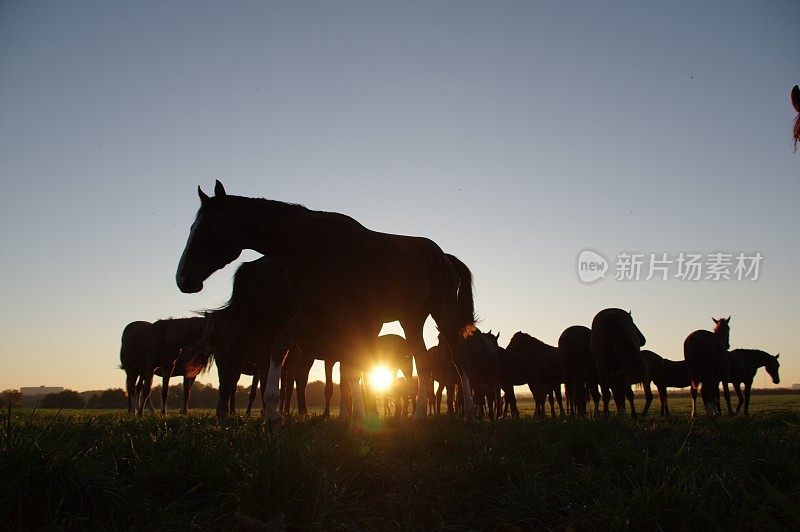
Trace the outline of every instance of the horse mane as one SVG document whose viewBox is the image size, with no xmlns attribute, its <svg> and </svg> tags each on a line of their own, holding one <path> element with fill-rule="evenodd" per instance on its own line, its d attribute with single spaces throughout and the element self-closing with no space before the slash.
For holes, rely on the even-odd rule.
<svg viewBox="0 0 800 532">
<path fill-rule="evenodd" d="M 538 347 L 543 346 L 552 347 L 535 337 L 527 333 L 521 331 L 517 331 L 512 337 L 506 349 L 508 349 L 515 346 L 521 342 L 526 342 Z"/>
<path fill-rule="evenodd" d="M 754 349 L 748 349 L 737 348 L 728 352 L 732 356 L 746 356 L 750 358 L 754 361 L 758 363 L 763 364 L 767 363 L 770 359 L 774 359 L 774 356 L 762 350 Z"/>
</svg>

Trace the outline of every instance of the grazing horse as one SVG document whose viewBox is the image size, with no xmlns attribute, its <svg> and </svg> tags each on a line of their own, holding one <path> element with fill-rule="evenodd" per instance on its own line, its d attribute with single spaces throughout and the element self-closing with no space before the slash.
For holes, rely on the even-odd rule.
<svg viewBox="0 0 800 532">
<path fill-rule="evenodd" d="M 652 351 L 648 350 L 642 350 L 641 353 L 648 365 L 650 381 L 643 383 L 645 389 L 649 389 L 651 381 L 655 384 L 658 392 L 660 405 L 660 413 L 663 417 L 669 415 L 667 392 L 667 388 L 685 388 L 691 386 L 687 365 L 685 361 L 675 361 L 666 359 Z"/>
<path fill-rule="evenodd" d="M 563 356 L 557 347 L 551 346 L 534 337 L 523 332 L 518 332 L 513 335 L 506 349 L 508 357 L 518 359 L 523 368 L 523 375 L 527 375 L 532 381 L 532 391 L 535 401 L 535 412 L 538 417 L 544 418 L 545 400 L 550 391 L 554 393 L 559 409 L 560 416 L 564 417 L 564 412 L 561 391 L 561 385 L 564 381 L 563 370 Z M 551 415 L 555 418 L 555 410 L 552 396 L 550 396 Z"/>
<path fill-rule="evenodd" d="M 730 376 L 730 381 L 733 385 L 737 395 L 738 403 L 734 413 L 738 414 L 744 402 L 744 414 L 749 416 L 749 407 L 752 384 L 757 371 L 760 367 L 764 367 L 772 379 L 773 384 L 780 384 L 779 370 L 780 364 L 778 360 L 780 354 L 773 356 L 764 351 L 751 349 L 734 349 L 729 352 L 731 369 Z M 743 398 L 740 383 L 744 383 L 744 396 Z"/>
<path fill-rule="evenodd" d="M 473 386 L 474 401 L 478 408 L 478 415 L 481 419 L 484 414 L 484 405 L 487 407 L 489 420 L 494 420 L 499 400 L 496 387 L 497 383 L 499 366 L 497 341 L 499 337 L 499 333 L 495 336 L 491 332 L 485 333 L 476 328 L 472 334 L 463 341 L 470 368 L 470 381 Z"/>
<path fill-rule="evenodd" d="M 604 409 L 607 413 L 608 389 L 612 394 L 619 414 L 624 415 L 626 411 L 625 400 L 630 401 L 631 417 L 635 417 L 634 395 L 630 384 L 647 380 L 647 367 L 639 349 L 645 345 L 646 339 L 635 324 L 630 313 L 618 308 L 609 308 L 600 311 L 592 321 L 590 348 L 595 360 L 598 378 L 603 395 Z M 646 397 L 646 405 L 642 413 L 646 415 L 652 396 L 647 394 L 649 386 L 645 389 Z"/>
<path fill-rule="evenodd" d="M 146 356 L 141 372 L 142 385 L 141 394 L 138 400 L 138 415 L 142 415 L 144 407 L 150 397 L 153 378 L 156 370 L 160 368 L 163 381 L 162 390 L 162 413 L 166 413 L 166 399 L 168 392 L 169 380 L 175 370 L 179 358 L 183 349 L 198 343 L 202 337 L 206 324 L 205 319 L 200 317 L 178 318 L 159 320 L 149 326 L 146 336 Z M 192 366 L 188 362 L 185 367 L 185 373 L 189 378 L 193 378 L 206 368 Z"/>
<path fill-rule="evenodd" d="M 564 330 L 558 341 L 558 346 L 563 356 L 564 368 L 565 391 L 567 402 L 567 409 L 569 414 L 582 416 L 586 414 L 586 407 L 588 400 L 588 395 L 591 394 L 595 407 L 595 416 L 599 411 L 599 398 L 597 371 L 595 361 L 591 351 L 591 331 L 588 327 L 576 325 Z"/>
<path fill-rule="evenodd" d="M 730 332 L 730 317 L 718 319 L 712 317 L 715 324 L 715 331 L 698 330 L 691 333 L 684 341 L 684 357 L 686 362 L 692 389 L 692 416 L 696 416 L 696 394 L 699 387 L 707 415 L 712 416 L 715 411 L 715 405 L 719 403 L 719 388 L 720 382 L 728 383 L 730 376 L 730 363 L 728 353 L 730 346 L 729 340 Z M 732 413 L 728 388 L 725 383 L 724 391 L 729 413 Z"/>
<path fill-rule="evenodd" d="M 794 150 L 796 151 L 797 147 L 797 143 L 800 142 L 800 87 L 796 84 L 791 91 L 790 98 L 792 103 L 795 110 L 798 114 L 794 121 L 793 130 L 793 134 Z"/>
<path fill-rule="evenodd" d="M 427 392 L 430 372 L 422 333 L 426 317 L 432 315 L 459 370 L 465 392 L 470 390 L 466 358 L 460 340 L 471 332 L 475 322 L 471 273 L 465 264 L 452 255 L 445 254 L 437 244 L 426 238 L 393 235 L 369 230 L 353 219 L 342 214 L 308 210 L 302 206 L 271 200 L 228 195 L 221 183 L 216 181 L 214 197 L 209 197 L 198 187 L 201 203 L 176 272 L 176 284 L 183 293 L 198 293 L 209 276 L 237 258 L 243 249 L 251 249 L 271 256 L 288 269 L 288 281 L 299 304 L 290 321 L 276 336 L 270 351 L 270 367 L 265 394 L 265 414 L 267 422 L 279 424 L 282 418 L 278 408 L 280 367 L 290 346 L 308 330 L 326 322 L 336 333 L 340 360 L 348 361 L 361 352 L 371 352 L 383 323 L 399 320 L 420 373 L 420 390 Z M 357 368 L 342 367 L 343 381 L 358 384 Z M 362 418 L 365 410 L 359 394 L 354 394 L 354 417 Z M 465 409 L 471 418 L 475 408 L 469 393 L 465 393 Z M 425 419 L 426 409 L 420 408 L 414 413 L 417 420 Z"/>
</svg>

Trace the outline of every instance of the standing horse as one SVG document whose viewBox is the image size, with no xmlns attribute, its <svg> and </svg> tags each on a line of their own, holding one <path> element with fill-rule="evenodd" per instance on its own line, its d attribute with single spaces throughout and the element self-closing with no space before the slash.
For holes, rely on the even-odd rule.
<svg viewBox="0 0 800 532">
<path fill-rule="evenodd" d="M 545 400 L 550 391 L 554 393 L 559 409 L 560 416 L 564 417 L 561 389 L 561 385 L 564 381 L 563 370 L 563 356 L 557 347 L 551 346 L 523 332 L 516 332 L 506 348 L 509 357 L 518 357 L 524 369 L 524 373 L 532 378 L 532 391 L 535 401 L 535 412 L 538 417 L 544 418 Z M 552 395 L 550 398 L 551 415 L 555 418 L 555 410 Z"/>
<path fill-rule="evenodd" d="M 599 400 L 597 371 L 595 361 L 591 351 L 591 331 L 588 327 L 576 325 L 564 330 L 558 341 L 558 347 L 563 355 L 564 367 L 565 392 L 567 400 L 567 409 L 569 414 L 585 415 L 589 394 L 593 397 L 595 408 L 595 415 L 599 414 Z"/>
<path fill-rule="evenodd" d="M 156 369 L 160 368 L 163 381 L 162 390 L 162 413 L 166 413 L 166 400 L 170 379 L 183 349 L 197 343 L 203 335 L 206 323 L 204 318 L 193 317 L 189 318 L 166 319 L 156 321 L 148 327 L 146 342 L 147 347 L 146 356 L 141 373 L 143 383 L 140 397 L 138 399 L 138 415 L 142 415 L 146 403 L 150 397 L 153 379 Z M 193 378 L 205 368 L 187 367 L 187 375 Z"/>
<path fill-rule="evenodd" d="M 139 397 L 143 384 L 142 376 L 147 356 L 147 341 L 149 330 L 152 324 L 144 321 L 135 321 L 130 323 L 124 328 L 121 339 L 120 357 L 121 367 L 126 373 L 126 390 L 129 414 L 134 414 L 138 405 Z M 151 412 L 155 410 L 149 397 L 146 403 Z"/>
<path fill-rule="evenodd" d="M 198 293 L 209 276 L 237 258 L 243 249 L 251 249 L 271 256 L 288 268 L 289 284 L 299 303 L 291 321 L 279 332 L 272 345 L 265 398 L 267 422 L 279 424 L 282 418 L 278 408 L 280 367 L 291 344 L 306 331 L 321 322 L 330 322 L 337 332 L 341 360 L 350 360 L 360 352 L 372 350 L 382 323 L 399 320 L 417 364 L 420 377 L 420 389 L 427 392 L 429 376 L 428 361 L 422 333 L 426 317 L 432 315 L 459 369 L 465 392 L 470 390 L 466 359 L 460 340 L 471 332 L 475 322 L 471 272 L 459 259 L 444 253 L 438 245 L 426 238 L 393 235 L 369 230 L 353 219 L 342 214 L 308 210 L 302 206 L 271 200 L 227 195 L 223 185 L 217 180 L 214 197 L 209 197 L 198 187 L 201 203 L 176 272 L 176 284 L 183 293 Z M 358 383 L 357 369 L 342 367 L 343 381 Z M 364 411 L 360 394 L 354 394 L 354 417 L 362 419 Z M 465 393 L 465 410 L 473 418 L 475 409 L 469 393 Z M 414 413 L 417 420 L 425 419 L 426 409 L 420 408 Z"/>
<path fill-rule="evenodd" d="M 510 407 L 510 413 L 513 418 L 519 418 L 519 412 L 514 387 L 520 385 L 528 385 L 534 401 L 536 397 L 532 365 L 527 359 L 528 353 L 522 352 L 510 352 L 508 348 L 503 349 L 499 349 L 499 360 L 498 383 L 504 394 L 504 406 L 502 415 L 505 417 Z"/>
<path fill-rule="evenodd" d="M 715 331 L 698 330 L 691 333 L 684 342 L 684 357 L 687 364 L 692 390 L 692 416 L 696 416 L 696 395 L 699 387 L 707 415 L 712 416 L 715 411 L 715 404 L 719 404 L 719 388 L 720 382 L 725 382 L 724 391 L 729 413 L 732 413 L 727 383 L 730 377 L 730 363 L 727 351 L 730 347 L 729 339 L 730 333 L 730 317 L 718 319 L 711 317 L 715 324 Z"/>
<path fill-rule="evenodd" d="M 729 352 L 731 369 L 730 374 L 730 381 L 733 385 L 737 395 L 738 401 L 735 411 L 737 415 L 744 402 L 744 414 L 749 416 L 749 407 L 752 384 L 758 369 L 764 367 L 772 379 L 773 384 L 780 384 L 779 370 L 780 364 L 778 360 L 780 354 L 773 356 L 764 351 L 751 349 L 734 349 Z M 744 399 L 740 386 L 744 382 Z"/>
<path fill-rule="evenodd" d="M 441 414 L 441 407 L 443 392 L 445 392 L 447 397 L 446 401 L 447 413 L 452 414 L 457 412 L 458 403 L 454 409 L 454 400 L 457 396 L 458 372 L 449 353 L 445 353 L 442 346 L 437 345 L 428 349 L 431 372 L 430 386 L 432 387 L 434 381 L 439 383 L 434 396 L 433 405 L 433 412 L 437 414 Z"/>
<path fill-rule="evenodd" d="M 797 143 L 800 142 L 800 87 L 796 84 L 791 91 L 790 98 L 792 103 L 795 110 L 798 114 L 794 121 L 793 130 L 793 134 L 794 150 L 796 151 L 797 147 Z"/>
<path fill-rule="evenodd" d="M 663 416 L 669 416 L 667 388 L 685 388 L 691 386 L 687 365 L 685 361 L 675 361 L 666 359 L 652 351 L 648 350 L 642 350 L 641 352 L 648 366 L 650 381 L 643 383 L 646 390 L 649 389 L 651 380 L 655 384 L 658 392 L 660 405 L 660 414 Z"/>
<path fill-rule="evenodd" d="M 499 332 L 496 336 L 490 333 L 484 333 L 476 328 L 472 334 L 463 341 L 470 368 L 470 381 L 473 386 L 474 401 L 478 407 L 478 414 L 481 419 L 484 414 L 484 406 L 485 404 L 490 420 L 494 420 L 499 400 L 496 388 L 498 377 L 499 366 L 497 341 L 499 337 Z"/>
<path fill-rule="evenodd" d="M 625 400 L 630 401 L 631 417 L 635 417 L 634 396 L 630 383 L 646 381 L 647 367 L 639 349 L 645 345 L 646 340 L 635 324 L 630 313 L 618 308 L 609 308 L 600 311 L 592 321 L 590 349 L 595 361 L 598 378 L 603 396 L 605 412 L 607 411 L 608 397 L 608 389 L 612 393 L 618 413 L 624 415 L 626 411 Z M 643 411 L 645 416 L 652 398 L 652 393 L 646 399 L 646 405 Z M 645 394 L 650 390 L 646 387 Z"/>
</svg>

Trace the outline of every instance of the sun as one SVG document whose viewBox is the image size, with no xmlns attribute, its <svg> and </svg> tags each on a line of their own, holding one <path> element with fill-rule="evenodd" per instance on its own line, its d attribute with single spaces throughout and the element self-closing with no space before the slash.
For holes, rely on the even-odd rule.
<svg viewBox="0 0 800 532">
<path fill-rule="evenodd" d="M 388 368 L 384 366 L 375 366 L 369 374 L 369 384 L 373 391 L 378 392 L 386 392 L 391 386 L 395 377 Z"/>
</svg>

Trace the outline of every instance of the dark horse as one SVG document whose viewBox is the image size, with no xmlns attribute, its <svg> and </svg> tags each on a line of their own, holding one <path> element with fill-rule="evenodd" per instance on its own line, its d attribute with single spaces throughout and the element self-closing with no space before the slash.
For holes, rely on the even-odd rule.
<svg viewBox="0 0 800 532">
<path fill-rule="evenodd" d="M 705 330 L 698 330 L 691 333 L 684 342 L 684 356 L 687 366 L 692 388 L 692 416 L 696 416 L 696 392 L 699 387 L 707 415 L 714 415 L 715 405 L 719 403 L 719 388 L 720 382 L 725 382 L 724 391 L 729 413 L 732 413 L 727 382 L 729 381 L 730 365 L 728 354 L 730 330 L 729 324 L 730 317 L 718 319 L 712 318 L 716 326 L 713 332 Z"/>
<path fill-rule="evenodd" d="M 429 391 L 429 405 L 434 413 L 441 414 L 441 405 L 443 392 L 446 392 L 446 398 L 447 414 L 455 414 L 458 408 L 458 404 L 454 405 L 454 399 L 456 398 L 458 381 L 458 373 L 456 368 L 449 353 L 445 353 L 441 346 L 437 345 L 428 349 L 428 355 L 431 362 L 431 375 L 430 386 L 433 387 L 434 380 L 439 383 L 434 395 Z"/>
<path fill-rule="evenodd" d="M 561 385 L 564 381 L 563 372 L 563 356 L 557 347 L 551 346 L 524 332 L 517 332 L 512 337 L 506 349 L 507 356 L 512 359 L 517 358 L 523 369 L 523 374 L 533 382 L 532 391 L 535 401 L 535 412 L 538 417 L 543 418 L 546 396 L 551 392 L 555 393 L 555 398 L 558 404 L 560 415 L 564 417 L 561 389 Z M 555 412 L 552 395 L 550 399 L 551 413 L 555 418 Z"/>
<path fill-rule="evenodd" d="M 566 328 L 559 338 L 558 345 L 563 357 L 564 369 L 565 391 L 567 402 L 567 409 L 569 414 L 585 415 L 589 393 L 594 401 L 596 416 L 599 411 L 599 398 L 597 371 L 595 361 L 591 351 L 591 331 L 588 327 L 576 325 Z"/>
<path fill-rule="evenodd" d="M 598 378 L 603 394 L 604 405 L 607 404 L 608 392 L 610 388 L 618 413 L 625 415 L 626 410 L 625 399 L 629 401 L 631 409 L 631 417 L 635 417 L 634 395 L 630 384 L 647 380 L 647 367 L 639 349 L 645 345 L 646 339 L 635 324 L 630 313 L 618 308 L 609 308 L 601 311 L 594 318 L 591 329 L 591 352 L 595 359 Z M 653 394 L 647 395 L 649 388 L 645 388 L 646 398 L 646 405 L 642 413 L 646 415 Z"/>
<path fill-rule="evenodd" d="M 691 386 L 687 365 L 685 361 L 675 361 L 666 359 L 652 351 L 648 350 L 642 350 L 641 353 L 647 363 L 649 371 L 649 378 L 656 386 L 658 392 L 660 404 L 660 413 L 663 417 L 669 415 L 667 388 L 685 388 Z M 650 381 L 642 384 L 649 390 Z"/>
<path fill-rule="evenodd" d="M 130 323 L 124 328 L 121 339 L 120 357 L 121 367 L 126 373 L 126 389 L 128 404 L 128 413 L 133 414 L 138 406 L 139 398 L 143 384 L 142 374 L 146 363 L 147 353 L 147 343 L 149 330 L 152 324 L 144 321 L 135 321 Z M 146 405 L 150 410 L 155 411 L 149 397 Z"/>
<path fill-rule="evenodd" d="M 744 403 L 744 414 L 749 416 L 749 407 L 752 383 L 758 369 L 763 366 L 772 379 L 773 384 L 780 384 L 779 370 L 780 364 L 778 360 L 780 354 L 773 356 L 764 351 L 751 349 L 734 349 L 729 352 L 731 369 L 730 380 L 737 395 L 738 401 L 735 411 L 737 415 Z M 740 383 L 744 383 L 744 398 L 740 387 Z"/>
<path fill-rule="evenodd" d="M 794 149 L 796 150 L 798 141 L 800 143 L 800 87 L 796 84 L 791 91 L 790 99 L 792 103 L 795 110 L 798 114 L 794 121 L 793 132 Z"/>
<path fill-rule="evenodd" d="M 141 372 L 142 385 L 138 400 L 138 415 L 142 415 L 145 406 L 150 397 L 153 378 L 158 369 L 163 379 L 162 392 L 162 413 L 165 412 L 170 377 L 176 373 L 176 366 L 180 367 L 177 374 L 182 374 L 193 380 L 204 368 L 193 366 L 180 356 L 183 350 L 197 344 L 202 338 L 206 323 L 204 318 L 198 317 L 190 318 L 176 318 L 159 320 L 151 324 L 146 330 L 146 355 L 143 362 Z M 191 385 L 186 385 L 184 391 L 184 400 L 188 402 L 188 391 Z M 130 373 L 128 373 L 127 384 L 130 392 Z"/>
<path fill-rule="evenodd" d="M 499 365 L 498 348 L 497 341 L 499 337 L 499 333 L 495 336 L 491 332 L 485 333 L 476 328 L 472 334 L 463 341 L 469 362 L 470 370 L 470 380 L 473 387 L 473 394 L 474 400 L 478 407 L 478 414 L 481 419 L 484 414 L 484 404 L 490 420 L 494 420 L 500 398 L 497 392 L 497 388 Z"/>
<path fill-rule="evenodd" d="M 443 251 L 430 239 L 380 233 L 367 229 L 355 220 L 342 214 L 314 211 L 301 206 L 271 200 L 227 195 L 222 184 L 217 180 L 214 197 L 209 197 L 198 188 L 201 204 L 176 271 L 176 284 L 183 293 L 194 293 L 202 290 L 205 279 L 238 257 L 243 249 L 251 249 L 271 256 L 288 269 L 288 280 L 299 305 L 290 321 L 277 335 L 270 350 L 270 367 L 265 394 L 265 416 L 269 423 L 280 423 L 281 417 L 278 406 L 280 367 L 289 347 L 309 329 L 325 324 L 336 332 L 339 360 L 346 361 L 362 352 L 372 352 L 382 323 L 399 320 L 417 364 L 421 390 L 428 391 L 428 360 L 423 338 L 423 327 L 428 314 L 433 317 L 459 369 L 465 392 L 470 390 L 466 359 L 460 340 L 471 331 L 475 323 L 471 273 L 464 263 Z M 358 372 L 355 366 L 342 369 L 343 381 L 358 384 Z M 364 409 L 360 394 L 354 393 L 354 417 L 363 417 Z M 475 408 L 469 393 L 465 393 L 465 408 L 470 417 L 474 417 Z M 424 419 L 427 409 L 417 408 L 415 419 Z"/>
</svg>

